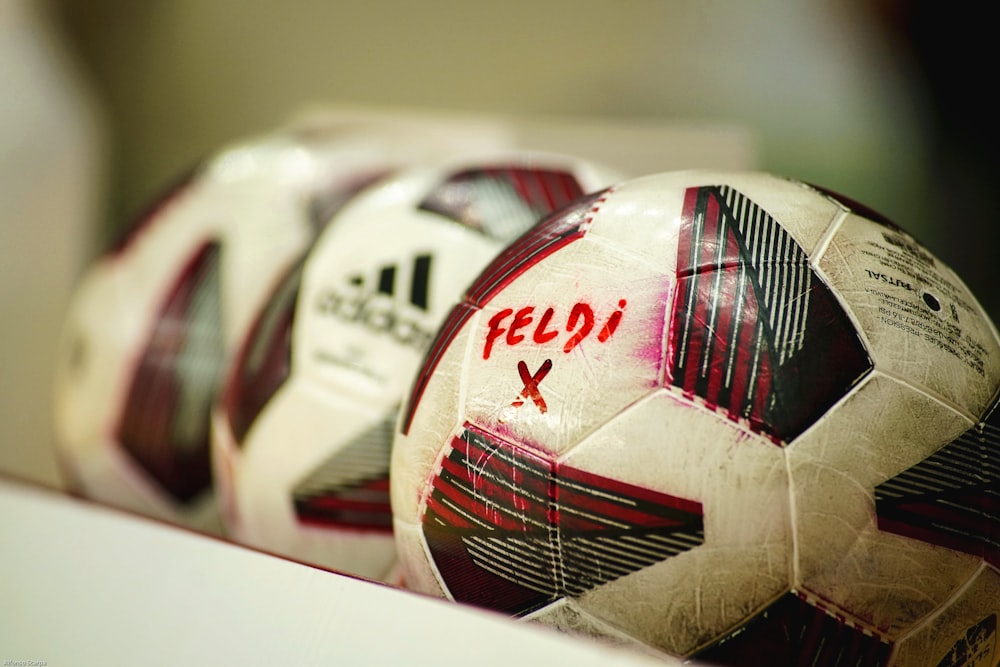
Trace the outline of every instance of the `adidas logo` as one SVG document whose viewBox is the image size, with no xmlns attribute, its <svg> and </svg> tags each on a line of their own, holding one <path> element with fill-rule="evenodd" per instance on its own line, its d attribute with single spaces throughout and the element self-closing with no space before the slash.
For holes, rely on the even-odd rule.
<svg viewBox="0 0 1000 667">
<path fill-rule="evenodd" d="M 415 257 L 413 262 L 409 293 L 409 301 L 412 305 L 425 311 L 428 309 L 428 290 L 432 257 L 428 254 L 423 254 Z M 394 296 L 396 288 L 397 265 L 388 265 L 381 268 L 378 273 L 377 284 L 377 293 Z M 364 275 L 355 275 L 349 277 L 348 282 L 353 286 L 363 289 L 365 282 Z"/>
<path fill-rule="evenodd" d="M 408 286 L 398 286 L 400 270 L 398 265 L 392 264 L 381 267 L 377 270 L 374 281 L 362 274 L 349 275 L 344 289 L 330 288 L 321 293 L 317 302 L 318 311 L 322 314 L 332 316 L 344 322 L 359 324 L 376 333 L 390 336 L 400 344 L 422 350 L 429 346 L 434 334 L 433 327 L 424 321 L 429 310 L 429 287 L 433 255 L 420 254 L 413 257 Z M 415 316 L 411 314 L 414 309 L 418 311 Z"/>
</svg>

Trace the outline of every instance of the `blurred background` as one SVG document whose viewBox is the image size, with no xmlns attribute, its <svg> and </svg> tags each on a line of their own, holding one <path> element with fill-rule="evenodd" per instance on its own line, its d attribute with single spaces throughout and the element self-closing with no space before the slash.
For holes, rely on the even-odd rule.
<svg viewBox="0 0 1000 667">
<path fill-rule="evenodd" d="M 51 360 L 60 319 L 79 271 L 126 220 L 179 174 L 226 142 L 272 128 L 302 108 L 329 103 L 556 118 L 599 118 L 621 123 L 729 124 L 744 128 L 757 140 L 756 166 L 838 190 L 898 221 L 958 271 L 996 319 L 1000 312 L 994 251 L 996 132 L 986 91 L 996 57 L 987 55 L 986 22 L 959 5 L 895 0 L 767 0 L 682 2 L 675 0 L 509 0 L 501 2 L 350 0 L 142 0 L 0 0 L 0 313 L 0 469 L 47 483 L 57 476 L 48 451 Z M 3 456 L 13 443 L 40 443 L 34 455 Z"/>
</svg>

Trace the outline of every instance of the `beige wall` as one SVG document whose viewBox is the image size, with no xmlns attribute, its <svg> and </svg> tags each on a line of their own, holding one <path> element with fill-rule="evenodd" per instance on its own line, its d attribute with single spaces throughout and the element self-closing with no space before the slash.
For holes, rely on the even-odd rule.
<svg viewBox="0 0 1000 667">
<path fill-rule="evenodd" d="M 748 1 L 612 0 L 396 1 L 264 0 L 51 0 L 105 102 L 115 139 L 113 214 L 133 210 L 165 181 L 223 141 L 272 125 L 301 104 L 326 101 L 499 112 L 738 122 L 762 137 L 762 166 L 839 189 L 914 227 L 925 226 L 913 191 L 920 178 L 922 148 L 916 95 L 888 42 L 862 10 L 869 4 L 850 0 L 752 0 Z"/>
</svg>

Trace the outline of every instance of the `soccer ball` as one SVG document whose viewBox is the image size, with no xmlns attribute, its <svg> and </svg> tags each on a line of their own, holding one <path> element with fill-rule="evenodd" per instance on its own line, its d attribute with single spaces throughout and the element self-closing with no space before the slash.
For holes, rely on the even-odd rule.
<svg viewBox="0 0 1000 667">
<path fill-rule="evenodd" d="M 345 206 L 269 302 L 235 360 L 213 420 L 213 456 L 228 535 L 237 542 L 330 569 L 397 584 L 388 481 L 390 448 L 399 403 L 441 320 L 475 275 L 511 240 L 548 213 L 593 190 L 615 182 L 618 174 L 576 157 L 527 151 L 475 152 L 416 165 L 370 187 Z"/>
<path fill-rule="evenodd" d="M 1000 613 L 1000 521 L 998 517 L 1000 346 L 996 329 L 956 275 L 900 228 L 854 202 L 808 185 L 769 174 L 693 172 L 647 175 L 594 194 L 521 236 L 482 273 L 442 325 L 402 408 L 391 461 L 391 499 L 402 574 L 413 589 L 676 657 L 717 665 L 996 665 L 1000 659 L 997 624 Z"/>
<path fill-rule="evenodd" d="M 292 124 L 220 149 L 145 212 L 108 251 L 89 266 L 75 292 L 67 314 L 58 355 L 53 404 L 57 452 L 68 488 L 88 498 L 201 530 L 217 532 L 221 524 L 210 492 L 209 411 L 229 356 L 279 276 L 302 254 L 331 216 L 351 195 L 395 168 L 442 149 L 408 126 L 326 118 Z"/>
</svg>

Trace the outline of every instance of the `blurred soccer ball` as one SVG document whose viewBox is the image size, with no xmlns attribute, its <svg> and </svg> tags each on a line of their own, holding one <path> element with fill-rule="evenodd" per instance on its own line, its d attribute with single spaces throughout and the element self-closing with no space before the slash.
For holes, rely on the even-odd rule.
<svg viewBox="0 0 1000 667">
<path fill-rule="evenodd" d="M 1000 349 L 996 329 L 955 274 L 898 227 L 842 197 L 793 181 L 756 173 L 685 172 L 637 178 L 586 199 L 518 239 L 484 271 L 439 331 L 403 409 L 392 457 L 391 496 L 400 561 L 409 587 L 425 592 L 668 654 L 721 665 L 997 665 L 998 660 L 1000 494 Z"/>
<path fill-rule="evenodd" d="M 67 315 L 58 358 L 53 408 L 59 458 L 70 488 L 91 499 L 203 530 L 218 530 L 220 523 L 211 492 L 209 411 L 230 353 L 280 275 L 298 259 L 332 215 L 355 192 L 395 168 L 444 149 L 439 137 L 426 137 L 409 126 L 326 118 L 297 123 L 219 150 L 139 217 L 111 250 L 94 261 L 80 281 Z"/>
<path fill-rule="evenodd" d="M 318 565 L 394 583 L 395 556 L 388 496 L 389 451 L 399 402 L 440 321 L 468 283 L 505 244 L 547 214 L 591 190 L 607 186 L 617 175 L 575 157 L 527 152 L 492 152 L 424 163 L 373 185 L 345 206 L 305 259 L 276 291 L 237 357 L 213 421 L 213 455 L 219 488 L 223 490 L 227 531 L 237 541 Z"/>
</svg>

